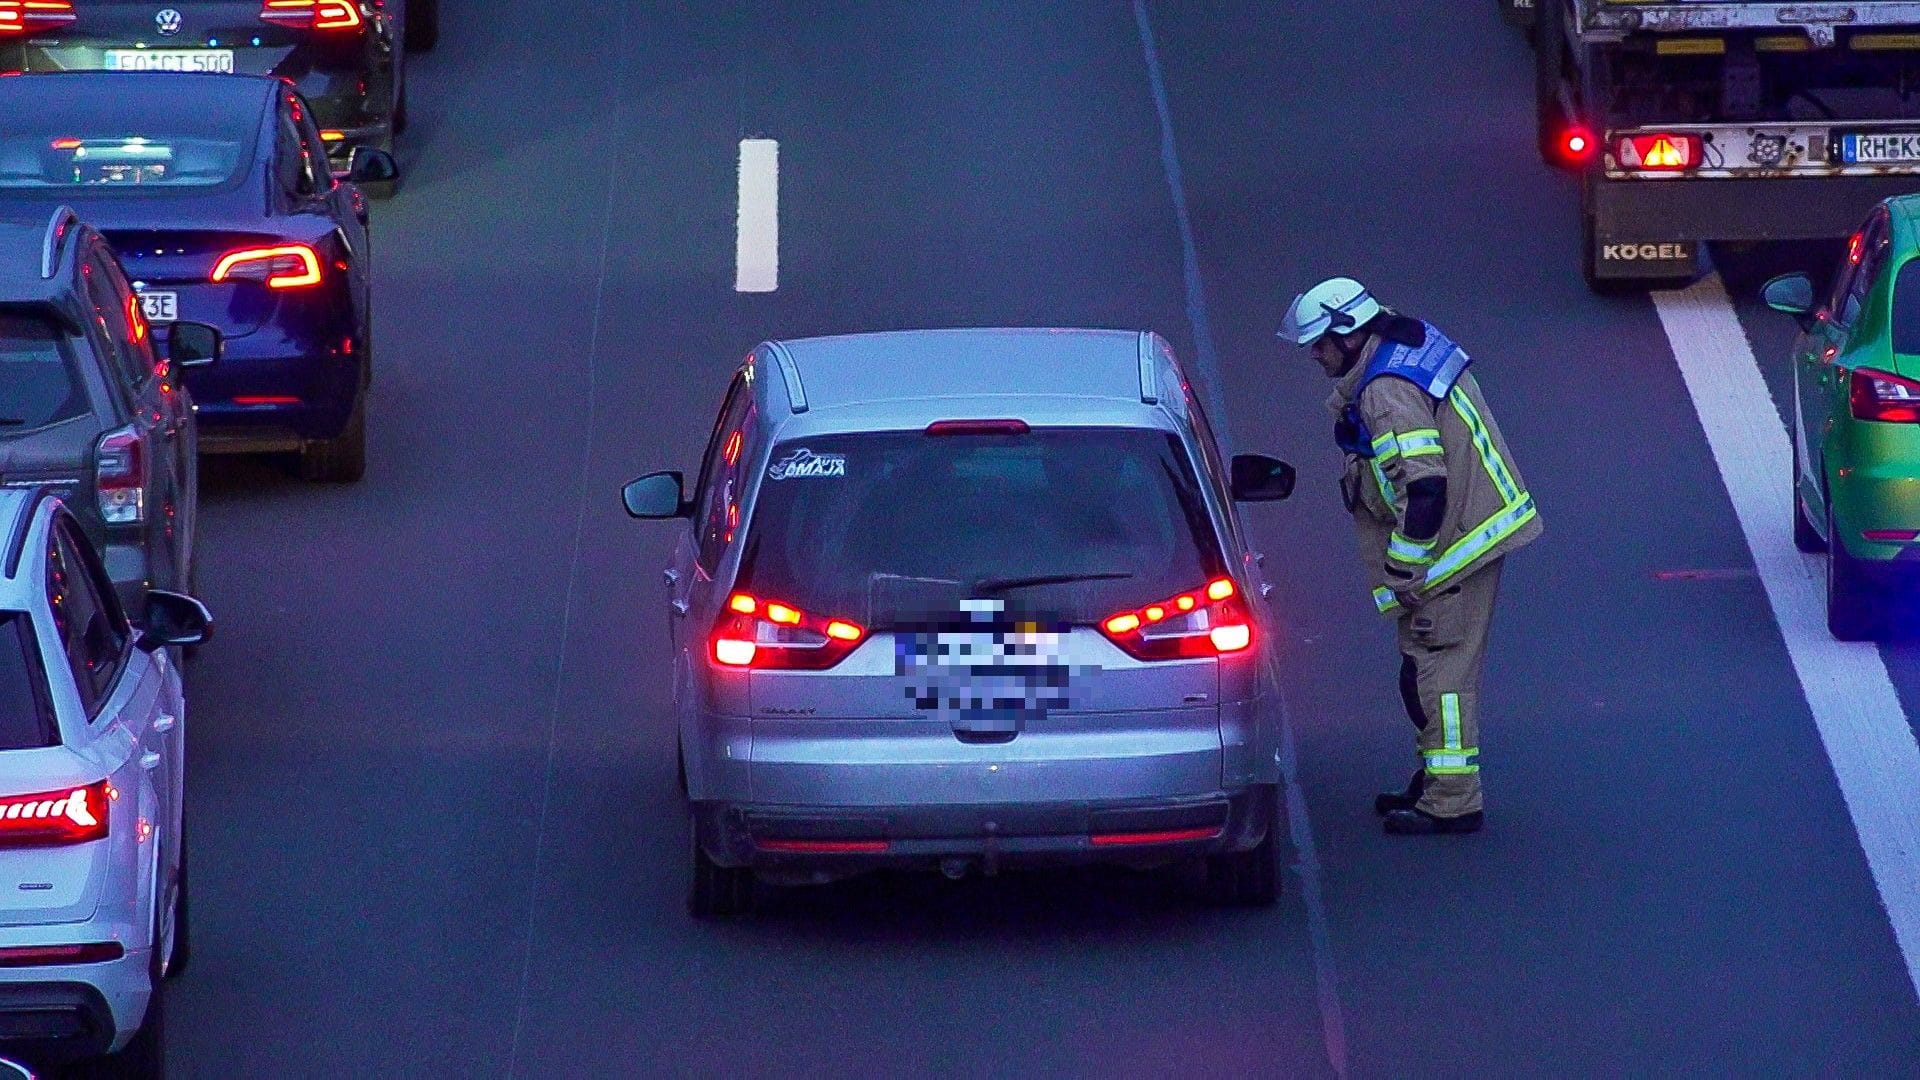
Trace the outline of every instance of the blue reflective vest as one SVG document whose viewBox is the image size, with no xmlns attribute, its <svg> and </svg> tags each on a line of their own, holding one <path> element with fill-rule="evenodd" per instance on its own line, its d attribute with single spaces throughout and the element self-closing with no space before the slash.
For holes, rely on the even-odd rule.
<svg viewBox="0 0 1920 1080">
<path fill-rule="evenodd" d="M 1468 354 L 1431 324 L 1423 322 L 1426 338 L 1421 346 L 1410 346 L 1384 339 L 1356 385 L 1344 409 L 1337 437 L 1341 450 L 1367 458 L 1374 457 L 1373 438 L 1358 404 L 1365 389 L 1374 379 L 1384 376 L 1395 376 L 1414 383 L 1438 402 L 1444 400 L 1470 363 Z"/>
</svg>

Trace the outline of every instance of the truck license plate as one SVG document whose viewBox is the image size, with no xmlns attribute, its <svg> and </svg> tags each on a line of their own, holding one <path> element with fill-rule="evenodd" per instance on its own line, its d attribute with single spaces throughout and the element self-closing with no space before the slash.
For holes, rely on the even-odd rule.
<svg viewBox="0 0 1920 1080">
<path fill-rule="evenodd" d="M 1841 156 L 1843 164 L 1893 164 L 1920 163 L 1920 133 L 1889 133 L 1885 134 L 1846 134 L 1841 137 Z"/>
</svg>

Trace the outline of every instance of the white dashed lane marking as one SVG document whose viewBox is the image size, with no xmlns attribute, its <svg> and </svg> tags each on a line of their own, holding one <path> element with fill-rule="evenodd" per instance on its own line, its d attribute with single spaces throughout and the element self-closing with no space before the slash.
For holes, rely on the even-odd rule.
<svg viewBox="0 0 1920 1080">
<path fill-rule="evenodd" d="M 739 144 L 737 236 L 736 247 L 736 291 L 744 293 L 762 293 L 777 291 L 779 266 L 778 173 L 778 141 L 769 139 L 744 139 Z"/>
<path fill-rule="evenodd" d="M 1656 293 L 1653 298 L 1750 549 L 1853 822 L 1912 981 L 1920 991 L 1920 759 L 1920 750 L 1876 646 L 1836 642 L 1826 629 L 1823 557 L 1800 554 L 1790 540 L 1792 504 L 1790 443 L 1750 345 L 1717 274 L 1683 291 Z"/>
</svg>

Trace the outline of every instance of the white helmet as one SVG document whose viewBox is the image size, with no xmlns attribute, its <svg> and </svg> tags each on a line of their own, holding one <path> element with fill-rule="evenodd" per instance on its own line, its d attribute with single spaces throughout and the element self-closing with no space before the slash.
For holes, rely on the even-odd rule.
<svg viewBox="0 0 1920 1080">
<path fill-rule="evenodd" d="M 1382 308 L 1363 284 L 1350 278 L 1336 277 L 1322 282 L 1294 299 L 1289 307 L 1277 336 L 1297 346 L 1309 346 L 1329 332 L 1348 333 L 1367 323 L 1381 313 Z"/>
</svg>

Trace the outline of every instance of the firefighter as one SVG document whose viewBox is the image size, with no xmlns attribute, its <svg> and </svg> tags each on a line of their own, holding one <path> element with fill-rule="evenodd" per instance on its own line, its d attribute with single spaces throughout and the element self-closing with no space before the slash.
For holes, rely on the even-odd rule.
<svg viewBox="0 0 1920 1080">
<path fill-rule="evenodd" d="M 1504 556 L 1536 539 L 1543 529 L 1536 509 L 1469 366 L 1469 355 L 1433 326 L 1386 309 L 1356 280 L 1335 277 L 1313 287 L 1290 303 L 1279 337 L 1310 352 L 1337 385 L 1328 405 L 1335 416 L 1335 440 L 1346 455 L 1341 493 L 1356 522 L 1377 612 L 1397 619 L 1401 695 L 1418 735 L 1422 763 L 1405 790 L 1381 794 L 1374 804 L 1387 832 L 1397 834 L 1469 833 L 1482 827 L 1483 811 L 1478 769 L 1478 689 Z"/>
</svg>

